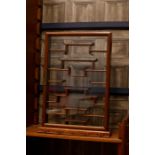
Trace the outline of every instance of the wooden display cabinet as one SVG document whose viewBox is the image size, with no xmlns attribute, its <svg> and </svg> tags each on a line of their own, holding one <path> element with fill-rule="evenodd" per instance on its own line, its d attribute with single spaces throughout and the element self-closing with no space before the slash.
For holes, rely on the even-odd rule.
<svg viewBox="0 0 155 155">
<path fill-rule="evenodd" d="M 95 154 L 99 155 L 103 154 L 108 155 L 128 155 L 128 116 L 120 123 L 118 128 L 114 130 L 109 127 L 109 99 L 110 91 L 109 93 L 110 83 L 109 79 L 110 77 L 110 65 L 111 37 L 111 33 L 98 32 L 88 31 L 86 29 L 82 32 L 51 32 L 46 32 L 46 50 L 45 48 L 46 58 L 45 65 L 43 66 L 44 74 L 43 94 L 44 96 L 42 103 L 42 110 L 43 108 L 41 123 L 39 123 L 39 98 L 40 94 L 39 90 L 40 76 L 40 67 L 41 63 L 40 59 L 41 51 L 41 34 L 42 2 L 39 0 L 32 0 L 34 1 L 27 0 L 27 45 L 26 43 L 27 51 L 27 110 L 26 114 L 27 130 L 26 136 L 27 136 L 27 155 L 37 154 L 40 155 L 44 154 L 47 155 L 52 154 L 59 155 L 64 154 L 68 155 L 77 154 Z M 48 40 L 51 36 L 56 37 L 66 37 L 70 38 L 77 37 L 85 37 L 88 42 L 63 42 L 63 49 L 54 49 L 58 53 L 65 55 L 68 55 L 75 47 L 80 46 L 87 49 L 87 54 L 92 55 L 96 53 L 104 53 L 103 55 L 107 54 L 108 55 L 105 67 L 102 65 L 97 68 L 96 67 L 97 60 L 93 59 L 85 60 L 66 59 L 66 57 L 60 60 L 61 64 L 60 66 L 49 66 L 48 59 L 49 49 Z M 91 74 L 106 74 L 106 81 L 95 80 L 97 81 L 88 80 L 93 87 L 101 85 L 103 86 L 101 93 L 99 96 L 90 93 L 95 93 L 89 89 L 80 90 L 82 93 L 82 98 L 79 102 L 84 103 L 91 102 L 94 107 L 100 102 L 104 111 L 101 113 L 95 113 L 90 110 L 89 113 L 84 113 L 88 107 L 84 107 L 76 106 L 72 107 L 66 104 L 68 99 L 74 91 L 77 95 L 79 92 L 79 88 L 76 90 L 66 85 L 66 79 L 58 79 L 60 78 L 49 79 L 53 74 L 66 74 L 66 76 L 71 76 L 75 79 L 85 78 Z M 94 49 L 95 43 L 90 41 L 88 38 L 93 36 L 106 37 L 109 39 L 107 49 L 102 48 L 96 50 Z M 80 75 L 73 75 L 73 70 L 70 66 L 66 67 L 66 63 L 73 63 L 77 66 L 85 63 L 88 68 L 78 71 Z M 49 93 L 57 96 L 55 101 L 53 100 L 49 100 Z M 93 124 L 93 120 L 101 120 L 99 124 Z M 100 29 L 105 27 L 101 23 Z M 58 85 L 61 91 L 62 92 L 57 91 Z M 53 49 L 50 50 L 51 53 L 53 53 Z M 51 87 L 54 81 L 55 85 Z M 55 77 L 62 77 L 59 75 Z M 55 106 L 53 102 L 57 103 Z M 58 104 L 61 103 L 62 107 Z M 111 28 L 117 28 L 115 26 Z"/>
<path fill-rule="evenodd" d="M 112 33 L 108 32 L 70 32 L 64 31 L 66 32 L 45 32 L 45 47 L 43 69 L 43 90 L 42 113 L 42 127 L 39 132 L 51 133 L 60 134 L 98 137 L 110 137 L 109 124 L 109 102 L 110 96 L 109 92 L 110 86 L 110 59 L 112 43 Z M 95 43 L 91 41 L 94 36 L 100 38 L 100 42 L 103 42 L 104 47 L 101 49 L 95 50 Z M 54 40 L 61 40 L 63 36 L 64 43 L 55 43 Z M 97 52 L 101 53 L 98 57 L 93 54 Z M 103 93 L 98 93 L 99 88 Z M 54 47 L 60 48 L 55 50 Z M 96 91 L 93 93 L 91 92 Z"/>
<path fill-rule="evenodd" d="M 41 102 L 42 107 L 41 124 L 31 126 L 27 128 L 27 137 L 39 137 L 72 140 L 88 141 L 93 142 L 111 143 L 117 145 L 117 151 L 118 155 L 124 155 L 126 146 L 125 146 L 128 142 L 126 138 L 127 136 L 127 131 L 128 117 L 120 124 L 119 130 L 112 131 L 109 126 L 110 88 L 110 67 L 112 40 L 112 32 L 86 31 L 72 32 L 64 31 L 62 32 L 45 32 L 45 41 L 44 58 L 42 66 L 43 70 L 43 99 Z M 100 49 L 95 49 L 95 43 L 91 41 L 94 36 L 99 37 L 104 46 Z M 55 43 L 55 40 L 63 39 L 63 42 Z M 96 59 L 94 53 L 100 53 Z M 80 81 L 82 77 L 85 82 Z"/>
</svg>

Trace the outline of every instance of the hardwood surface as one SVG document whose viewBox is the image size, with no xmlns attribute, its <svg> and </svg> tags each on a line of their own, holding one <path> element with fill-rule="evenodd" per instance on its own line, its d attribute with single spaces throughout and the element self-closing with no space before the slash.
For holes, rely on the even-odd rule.
<svg viewBox="0 0 155 155">
<path fill-rule="evenodd" d="M 33 125 L 35 126 L 31 126 L 27 128 L 27 133 L 25 134 L 29 137 L 35 137 L 50 138 L 64 139 L 68 140 L 70 140 L 68 139 L 73 140 L 87 141 L 98 142 L 115 143 L 121 143 L 121 138 L 120 140 L 118 133 L 119 135 L 118 131 L 113 131 L 110 137 L 106 138 L 90 137 L 74 136 L 63 135 L 53 134 L 42 133 L 38 133 L 39 130 L 40 132 L 40 126 L 38 125 Z"/>
</svg>

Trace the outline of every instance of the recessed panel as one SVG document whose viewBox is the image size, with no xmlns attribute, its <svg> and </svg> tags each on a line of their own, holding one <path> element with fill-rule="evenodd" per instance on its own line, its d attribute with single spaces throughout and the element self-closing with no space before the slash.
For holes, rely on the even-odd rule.
<svg viewBox="0 0 155 155">
<path fill-rule="evenodd" d="M 64 22 L 66 17 L 65 16 L 66 11 L 65 10 L 65 2 L 60 2 L 62 1 L 58 2 L 54 2 L 50 1 L 52 2 L 45 2 L 43 6 L 43 23 L 58 22 Z"/>
<path fill-rule="evenodd" d="M 122 1 L 106 1 L 105 4 L 105 21 L 128 21 L 129 19 L 129 15 L 128 2 L 124 1 L 126 2 Z"/>
<path fill-rule="evenodd" d="M 76 22 L 84 22 L 95 21 L 95 3 L 91 1 L 89 2 L 90 1 L 86 2 L 85 1 L 83 2 L 74 2 L 73 5 L 73 21 Z"/>
</svg>

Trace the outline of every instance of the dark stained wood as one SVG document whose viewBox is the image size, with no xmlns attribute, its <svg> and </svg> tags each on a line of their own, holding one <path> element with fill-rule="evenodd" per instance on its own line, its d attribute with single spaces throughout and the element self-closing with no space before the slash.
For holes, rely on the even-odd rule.
<svg viewBox="0 0 155 155">
<path fill-rule="evenodd" d="M 119 128 L 119 138 L 123 141 L 119 144 L 118 145 L 118 155 L 128 155 L 129 153 L 129 115 L 127 114 L 123 121 L 120 123 Z"/>
<path fill-rule="evenodd" d="M 94 153 L 97 155 L 127 155 L 129 154 L 128 137 L 129 139 L 128 128 L 128 117 L 126 117 L 120 125 L 119 131 L 112 131 L 110 137 L 87 137 L 72 135 L 62 135 L 51 133 L 37 132 L 43 127 L 37 126 L 32 126 L 28 128 L 27 129 L 27 154 L 30 155 L 43 153 L 44 155 L 48 155 L 51 153 L 57 154 L 70 155 L 74 154 L 81 155 L 82 151 L 85 154 L 94 155 Z"/>
<path fill-rule="evenodd" d="M 30 1 L 32 0 L 27 0 L 26 3 L 26 10 L 27 8 L 26 15 L 26 122 L 27 126 L 32 125 L 30 124 L 38 123 L 38 104 L 36 100 L 37 96 L 36 84 L 38 79 L 38 75 L 39 73 L 37 69 L 36 71 L 36 63 L 40 64 L 39 63 L 39 57 L 41 55 L 35 54 L 37 53 L 35 43 L 37 39 L 37 32 L 39 29 L 39 27 L 37 31 L 37 14 L 38 11 L 36 6 L 38 5 L 39 1 L 40 0 L 36 0 Z M 39 43 L 39 40 L 36 42 Z M 40 24 L 39 22 L 38 26 Z M 39 13 L 38 16 L 39 18 Z"/>
<path fill-rule="evenodd" d="M 95 155 L 117 155 L 117 145 L 114 143 L 107 143 L 91 142 L 74 140 L 58 139 L 53 138 L 51 139 L 47 138 L 35 137 L 30 137 L 28 136 L 26 140 L 27 142 L 27 155 L 33 155 L 37 154 L 38 155 Z"/>
</svg>

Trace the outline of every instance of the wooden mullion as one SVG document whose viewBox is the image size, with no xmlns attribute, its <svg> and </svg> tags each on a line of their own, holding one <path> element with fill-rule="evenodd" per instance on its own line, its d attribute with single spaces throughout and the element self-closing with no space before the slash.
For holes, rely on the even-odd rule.
<svg viewBox="0 0 155 155">
<path fill-rule="evenodd" d="M 40 35 L 40 29 L 42 14 L 42 8 L 40 4 L 41 4 L 41 1 L 38 0 L 37 3 L 39 3 L 35 6 L 38 7 L 34 9 L 36 9 L 36 29 L 35 34 L 36 32 L 35 41 L 35 50 L 34 61 L 35 65 L 34 74 L 34 78 L 35 82 L 34 87 L 35 91 L 34 106 L 34 124 L 38 124 L 39 114 L 39 92 L 38 87 L 40 79 L 40 52 L 41 48 Z"/>
<path fill-rule="evenodd" d="M 38 96 L 35 96 L 34 99 L 34 124 L 38 124 Z"/>
<path fill-rule="evenodd" d="M 105 93 L 105 97 L 104 102 L 105 102 L 104 106 L 105 112 L 105 117 L 104 124 L 105 130 L 107 130 L 108 132 L 109 128 L 109 108 L 110 92 L 110 73 L 111 55 L 112 39 L 112 33 L 110 33 L 108 37 L 107 44 L 107 51 L 106 66 L 106 84 L 105 89 L 106 87 L 105 91 L 106 89 Z"/>
<path fill-rule="evenodd" d="M 43 92 L 43 96 L 42 111 L 42 125 L 43 127 L 46 120 L 46 106 L 47 92 L 47 77 L 48 63 L 48 53 L 49 55 L 48 50 L 48 44 L 49 46 L 48 41 L 48 35 L 45 35 L 45 58 L 44 56 L 45 59 L 43 69 L 44 69 L 43 74 L 44 81 Z"/>
<path fill-rule="evenodd" d="M 94 44 L 94 42 L 90 43 L 63 43 L 67 46 L 93 46 Z"/>
</svg>

